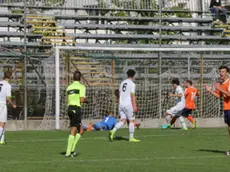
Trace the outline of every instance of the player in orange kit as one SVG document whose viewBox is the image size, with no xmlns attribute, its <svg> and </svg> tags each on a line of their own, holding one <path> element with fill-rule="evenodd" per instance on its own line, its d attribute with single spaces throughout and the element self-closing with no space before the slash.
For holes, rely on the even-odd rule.
<svg viewBox="0 0 230 172">
<path fill-rule="evenodd" d="M 193 128 L 196 128 L 196 122 L 191 115 L 193 110 L 197 109 L 196 108 L 195 99 L 197 95 L 198 97 L 198 91 L 195 87 L 194 88 L 192 84 L 193 84 L 191 80 L 186 80 L 185 83 L 186 90 L 185 91 L 185 97 L 186 105 L 184 109 L 182 110 L 181 115 L 185 117 L 193 124 Z"/>
<path fill-rule="evenodd" d="M 214 84 L 216 91 L 215 91 L 211 89 L 213 88 L 208 85 L 206 85 L 206 88 L 208 92 L 218 98 L 224 97 L 224 120 L 228 127 L 229 137 L 230 135 L 230 80 L 228 75 L 230 70 L 229 69 L 227 66 L 221 66 L 219 68 L 221 83 L 216 83 Z M 227 150 L 226 155 L 230 155 L 230 151 L 228 151 Z"/>
<path fill-rule="evenodd" d="M 196 128 L 196 122 L 191 115 L 193 110 L 197 109 L 196 108 L 195 99 L 197 95 L 198 97 L 198 91 L 195 87 L 194 88 L 192 84 L 193 84 L 191 80 L 186 80 L 184 83 L 185 87 L 186 87 L 184 95 L 185 97 L 185 108 L 182 110 L 181 115 L 181 116 L 185 117 L 193 124 L 193 128 Z M 178 117 L 179 116 L 175 116 L 175 118 L 174 116 L 170 122 L 171 126 L 173 125 Z"/>
</svg>

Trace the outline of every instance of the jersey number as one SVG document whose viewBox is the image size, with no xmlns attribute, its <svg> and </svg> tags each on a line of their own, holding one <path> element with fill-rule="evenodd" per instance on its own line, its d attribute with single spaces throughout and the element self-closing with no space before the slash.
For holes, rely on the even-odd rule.
<svg viewBox="0 0 230 172">
<path fill-rule="evenodd" d="M 122 87 L 122 91 L 125 92 L 127 87 L 127 83 L 124 83 Z"/>
<path fill-rule="evenodd" d="M 196 92 L 191 92 L 191 100 L 194 100 L 196 96 Z"/>
<path fill-rule="evenodd" d="M 106 117 L 105 121 L 106 123 L 109 119 L 109 117 Z"/>
<path fill-rule="evenodd" d="M 3 84 L 0 84 L 0 92 L 1 92 Z"/>
</svg>

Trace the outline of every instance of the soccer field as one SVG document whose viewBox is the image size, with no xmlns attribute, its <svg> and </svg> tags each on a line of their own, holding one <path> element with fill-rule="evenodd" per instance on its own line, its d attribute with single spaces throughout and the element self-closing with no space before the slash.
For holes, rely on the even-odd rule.
<svg viewBox="0 0 230 172">
<path fill-rule="evenodd" d="M 223 128 L 215 129 L 191 129 L 188 131 L 183 131 L 179 129 L 171 129 L 167 130 L 155 129 L 144 129 L 136 130 L 136 138 L 141 139 L 141 143 L 131 143 L 127 142 L 128 130 L 126 129 L 119 130 L 116 134 L 120 137 L 110 143 L 107 138 L 108 132 L 86 132 L 77 146 L 80 153 L 78 157 L 72 158 L 65 158 L 62 154 L 65 150 L 68 131 L 43 131 L 9 132 L 6 133 L 7 144 L 0 147 L 1 156 L 0 167 L 1 172 L 49 172 L 53 171 L 58 172 L 74 172 L 78 171 L 85 172 L 132 172 L 136 171 L 147 172 L 163 172 L 167 171 L 174 172 L 215 172 L 219 171 L 224 172 L 229 172 L 230 156 L 225 156 L 224 153 L 227 149 L 230 149 L 230 142 L 227 134 L 227 130 Z"/>
</svg>

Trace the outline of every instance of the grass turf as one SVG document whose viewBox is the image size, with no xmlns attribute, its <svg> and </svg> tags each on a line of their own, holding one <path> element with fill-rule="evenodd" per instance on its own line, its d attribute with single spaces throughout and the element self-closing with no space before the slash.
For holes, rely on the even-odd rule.
<svg viewBox="0 0 230 172">
<path fill-rule="evenodd" d="M 166 171 L 175 172 L 216 172 L 218 171 L 225 172 L 229 171 L 230 156 L 225 156 L 224 153 L 230 146 L 226 129 L 219 128 L 213 129 L 200 129 L 185 131 L 174 129 L 163 130 L 159 129 L 144 129 L 136 130 L 136 138 L 141 139 L 141 143 L 130 143 L 127 141 L 128 135 L 128 129 L 122 129 L 117 132 L 115 136 L 121 136 L 112 142 L 109 142 L 107 136 L 109 132 L 86 132 L 77 146 L 77 150 L 80 151 L 80 156 L 73 158 L 66 158 L 61 154 L 65 151 L 68 131 L 37 131 L 15 132 L 6 132 L 7 145 L 0 146 L 0 172 L 49 172 L 53 171 L 58 172 L 73 172 L 77 171 L 86 172 L 133 172 L 137 171 L 146 172 L 162 172 Z"/>
</svg>

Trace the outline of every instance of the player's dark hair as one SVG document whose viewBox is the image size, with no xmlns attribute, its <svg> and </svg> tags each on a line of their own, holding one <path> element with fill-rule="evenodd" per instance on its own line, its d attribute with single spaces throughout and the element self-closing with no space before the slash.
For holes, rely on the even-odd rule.
<svg viewBox="0 0 230 172">
<path fill-rule="evenodd" d="M 127 76 L 130 78 L 134 77 L 136 73 L 133 69 L 129 69 L 127 72 Z"/>
<path fill-rule="evenodd" d="M 222 65 L 224 66 L 220 66 L 219 69 L 219 70 L 224 69 L 229 73 L 230 69 L 226 66 Z"/>
<path fill-rule="evenodd" d="M 186 80 L 186 83 L 189 83 L 191 85 L 194 83 L 190 80 Z"/>
<path fill-rule="evenodd" d="M 176 78 L 172 80 L 172 84 L 180 85 L 179 79 L 177 78 Z"/>
<path fill-rule="evenodd" d="M 81 76 L 81 72 L 77 71 L 76 70 L 73 76 L 74 81 L 80 81 L 82 74 Z"/>
<path fill-rule="evenodd" d="M 12 72 L 8 71 L 7 71 L 3 73 L 5 74 L 4 75 L 3 79 L 10 79 L 12 75 Z"/>
</svg>

